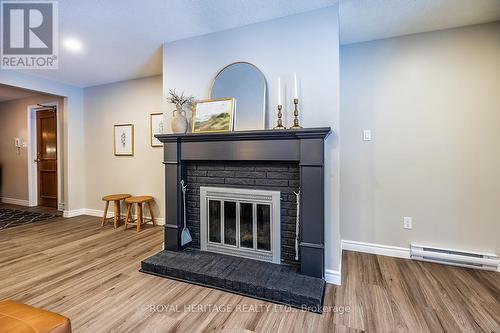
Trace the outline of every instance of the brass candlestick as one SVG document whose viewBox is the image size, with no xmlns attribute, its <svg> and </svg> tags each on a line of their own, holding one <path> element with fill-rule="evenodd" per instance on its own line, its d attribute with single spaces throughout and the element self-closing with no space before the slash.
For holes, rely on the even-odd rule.
<svg viewBox="0 0 500 333">
<path fill-rule="evenodd" d="M 293 129 L 297 129 L 302 128 L 299 124 L 298 115 L 299 117 L 298 104 L 298 98 L 294 98 L 294 125 L 290 128 Z"/>
<path fill-rule="evenodd" d="M 277 126 L 273 128 L 275 129 L 286 129 L 286 128 L 282 123 L 282 105 L 279 105 L 277 106 L 278 110 L 278 119 Z"/>
</svg>

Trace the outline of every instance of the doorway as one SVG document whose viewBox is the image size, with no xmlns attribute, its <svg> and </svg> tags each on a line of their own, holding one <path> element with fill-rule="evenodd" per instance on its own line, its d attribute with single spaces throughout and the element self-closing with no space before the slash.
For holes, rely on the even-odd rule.
<svg viewBox="0 0 500 333">
<path fill-rule="evenodd" d="M 58 118 L 58 104 L 55 102 L 42 105 L 30 106 L 28 111 L 29 121 L 29 133 L 30 137 L 28 149 L 28 163 L 30 164 L 29 181 L 29 188 L 30 206 L 39 206 L 63 209 L 60 204 L 60 144 Z"/>
<path fill-rule="evenodd" d="M 58 199 L 57 194 L 57 126 L 56 107 L 52 108 L 38 110 L 36 113 L 37 147 L 36 145 L 37 156 L 35 160 L 37 164 L 38 206 L 57 208 Z"/>
</svg>

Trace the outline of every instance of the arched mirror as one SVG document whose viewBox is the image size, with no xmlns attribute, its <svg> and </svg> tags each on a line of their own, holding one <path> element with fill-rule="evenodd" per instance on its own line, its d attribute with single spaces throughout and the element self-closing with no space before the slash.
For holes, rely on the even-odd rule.
<svg viewBox="0 0 500 333">
<path fill-rule="evenodd" d="M 265 129 L 266 109 L 266 81 L 264 75 L 255 65 L 245 62 L 236 62 L 225 67 L 218 73 L 214 80 L 211 91 L 211 98 L 235 98 L 234 128 L 236 131 L 249 130 L 258 130 Z"/>
</svg>

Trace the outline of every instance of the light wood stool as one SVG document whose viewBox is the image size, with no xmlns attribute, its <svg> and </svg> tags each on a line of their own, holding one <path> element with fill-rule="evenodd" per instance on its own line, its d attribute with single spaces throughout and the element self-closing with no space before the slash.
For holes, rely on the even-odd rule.
<svg viewBox="0 0 500 333">
<path fill-rule="evenodd" d="M 151 202 L 155 199 L 151 196 L 134 196 L 126 199 L 125 200 L 127 206 L 127 210 L 125 220 L 125 231 L 129 224 L 136 225 L 137 231 L 138 233 L 141 229 L 141 225 L 151 221 L 155 227 L 157 222 L 155 221 L 151 205 Z M 137 218 L 132 220 L 131 217 L 131 208 L 134 203 L 137 204 Z M 147 203 L 148 209 L 150 213 L 150 218 L 144 218 L 143 213 L 143 203 Z"/>
<path fill-rule="evenodd" d="M 106 202 L 103 216 L 101 224 L 102 228 L 103 227 L 106 221 L 112 219 L 114 220 L 114 226 L 115 230 L 118 226 L 118 222 L 122 220 L 121 216 L 120 207 L 120 201 L 130 197 L 132 196 L 129 194 L 114 194 L 112 195 L 108 195 L 103 197 L 102 200 Z M 114 201 L 114 216 L 109 218 L 107 218 L 107 213 L 109 206 L 110 201 Z"/>
</svg>

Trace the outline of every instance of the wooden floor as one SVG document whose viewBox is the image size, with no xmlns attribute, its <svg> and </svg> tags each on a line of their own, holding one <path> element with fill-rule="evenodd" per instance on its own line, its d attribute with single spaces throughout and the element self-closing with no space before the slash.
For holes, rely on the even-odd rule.
<svg viewBox="0 0 500 333">
<path fill-rule="evenodd" d="M 0 231 L 0 299 L 12 299 L 61 313 L 71 318 L 74 332 L 193 332 L 212 331 L 235 332 L 487 332 L 500 332 L 500 274 L 344 251 L 343 260 L 343 286 L 328 285 L 325 297 L 326 310 L 323 315 L 287 308 L 237 295 L 144 274 L 138 272 L 140 260 L 161 250 L 162 227 L 150 227 L 137 234 L 134 230 L 113 229 L 110 224 L 101 229 L 98 218 L 82 216 L 69 219 L 59 218 L 49 221 Z"/>
</svg>

